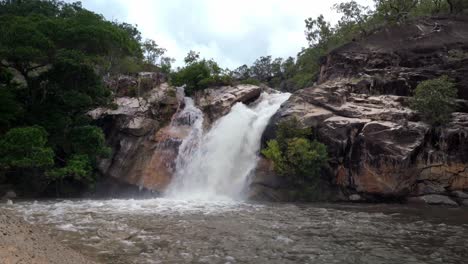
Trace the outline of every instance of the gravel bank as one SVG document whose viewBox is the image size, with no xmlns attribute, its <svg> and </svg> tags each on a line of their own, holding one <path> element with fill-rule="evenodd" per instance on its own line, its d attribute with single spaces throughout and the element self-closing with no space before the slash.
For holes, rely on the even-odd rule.
<svg viewBox="0 0 468 264">
<path fill-rule="evenodd" d="M 74 251 L 51 238 L 47 233 L 39 228 L 29 224 L 16 216 L 9 210 L 0 208 L 0 264 L 79 264 L 95 264 L 95 262 L 89 260 L 79 253 Z"/>
</svg>

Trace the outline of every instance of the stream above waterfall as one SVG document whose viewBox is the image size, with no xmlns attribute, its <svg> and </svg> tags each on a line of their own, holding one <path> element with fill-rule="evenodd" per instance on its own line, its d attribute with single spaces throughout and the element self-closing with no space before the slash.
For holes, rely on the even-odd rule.
<svg viewBox="0 0 468 264">
<path fill-rule="evenodd" d="M 342 205 L 320 204 L 309 205 L 293 204 L 256 204 L 222 201 L 218 202 L 174 200 L 160 198 L 144 200 L 84 200 L 21 202 L 6 206 L 31 223 L 47 227 L 54 237 L 65 244 L 102 263 L 122 264 L 135 263 L 327 263 L 450 263 L 454 264 L 465 263 L 468 258 L 468 211 L 457 208 L 414 208 L 397 205 Z"/>
</svg>

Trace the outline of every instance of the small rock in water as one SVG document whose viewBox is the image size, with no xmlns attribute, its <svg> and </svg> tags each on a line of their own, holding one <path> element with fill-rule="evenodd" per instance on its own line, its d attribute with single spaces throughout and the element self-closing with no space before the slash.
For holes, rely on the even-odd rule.
<svg viewBox="0 0 468 264">
<path fill-rule="evenodd" d="M 354 202 L 361 201 L 362 199 L 362 197 L 358 194 L 354 194 L 349 196 L 349 200 Z"/>
<path fill-rule="evenodd" d="M 468 199 L 468 194 L 462 191 L 453 191 L 452 194 L 456 197 L 462 199 Z"/>
<path fill-rule="evenodd" d="M 3 197 L 3 199 L 13 199 L 17 198 L 17 194 L 14 191 L 10 190 L 8 191 L 7 191 Z"/>
<path fill-rule="evenodd" d="M 293 240 L 287 237 L 280 235 L 276 237 L 276 240 L 279 241 L 283 242 L 287 244 L 291 243 L 292 241 L 293 243 Z"/>
<path fill-rule="evenodd" d="M 412 197 L 408 199 L 408 203 L 419 204 L 442 205 L 454 206 L 458 206 L 458 204 L 454 201 L 448 197 L 443 195 L 423 195 L 425 196 Z"/>
<path fill-rule="evenodd" d="M 225 257 L 226 261 L 232 262 L 235 261 L 235 258 L 231 256 L 227 256 Z"/>
</svg>

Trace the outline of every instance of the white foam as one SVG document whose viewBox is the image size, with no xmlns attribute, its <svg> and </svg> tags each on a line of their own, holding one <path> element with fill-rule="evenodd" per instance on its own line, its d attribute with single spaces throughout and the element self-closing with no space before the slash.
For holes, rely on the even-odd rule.
<svg viewBox="0 0 468 264">
<path fill-rule="evenodd" d="M 213 126 L 209 132 L 202 136 L 202 119 L 198 118 L 192 129 L 192 133 L 184 141 L 180 147 L 177 162 L 175 178 L 169 187 L 166 196 L 171 198 L 191 200 L 222 201 L 243 200 L 245 188 L 248 184 L 250 174 L 257 164 L 262 135 L 270 119 L 277 111 L 283 102 L 289 98 L 291 94 L 269 94 L 263 93 L 257 102 L 251 108 L 239 102 L 231 108 L 230 113 L 218 120 Z"/>
</svg>

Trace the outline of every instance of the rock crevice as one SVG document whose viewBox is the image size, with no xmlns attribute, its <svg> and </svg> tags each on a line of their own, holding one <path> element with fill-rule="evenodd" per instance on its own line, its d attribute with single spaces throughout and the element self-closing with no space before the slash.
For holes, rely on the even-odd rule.
<svg viewBox="0 0 468 264">
<path fill-rule="evenodd" d="M 467 171 L 468 157 L 468 114 L 462 106 L 453 114 L 450 123 L 442 127 L 432 128 L 421 120 L 418 114 L 409 108 L 409 98 L 420 81 L 447 75 L 453 78 L 459 91 L 460 103 L 468 98 L 468 56 L 459 50 L 468 51 L 468 18 L 431 18 L 417 21 L 413 24 L 383 28 L 365 39 L 348 44 L 331 52 L 323 61 L 319 84 L 294 93 L 273 118 L 263 137 L 264 142 L 274 137 L 276 125 L 283 120 L 294 117 L 299 120 L 302 126 L 313 128 L 319 140 L 327 146 L 330 158 L 328 173 L 330 182 L 341 189 L 349 198 L 356 193 L 370 201 L 393 200 L 404 200 L 410 197 L 421 197 L 425 195 L 442 195 L 452 202 L 451 195 L 454 191 L 468 191 Z M 428 197 L 417 201 L 453 204 L 437 197 Z M 435 23 L 441 24 L 441 30 L 433 32 L 428 28 Z M 278 191 L 277 186 L 270 186 L 272 190 Z"/>
</svg>

